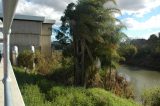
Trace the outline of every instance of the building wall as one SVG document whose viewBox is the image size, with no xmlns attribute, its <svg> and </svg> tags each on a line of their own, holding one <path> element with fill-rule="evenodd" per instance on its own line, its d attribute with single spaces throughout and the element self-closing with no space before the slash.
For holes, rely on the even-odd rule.
<svg viewBox="0 0 160 106">
<path fill-rule="evenodd" d="M 43 23 L 39 21 L 34 21 L 28 20 L 30 21 L 24 20 L 14 20 L 12 25 L 11 29 L 10 44 L 12 49 L 14 45 L 15 46 L 18 46 L 19 53 L 26 49 L 31 50 L 31 47 L 32 45 L 36 47 L 34 48 L 41 50 L 41 53 L 47 56 L 51 55 L 51 41 L 52 29 L 52 25 L 54 24 L 47 23 Z"/>
<path fill-rule="evenodd" d="M 46 56 L 50 56 L 51 54 L 51 42 L 52 28 L 52 24 L 43 23 L 42 26 L 41 34 L 40 39 L 41 53 L 42 53 Z"/>
<path fill-rule="evenodd" d="M 37 48 L 40 48 L 40 39 L 42 24 L 42 22 L 34 21 L 14 20 L 11 28 L 11 35 L 10 40 L 11 48 L 16 45 L 17 47 L 18 45 L 19 51 L 20 52 L 26 49 L 30 49 L 31 47 L 31 45 L 33 45 Z"/>
</svg>

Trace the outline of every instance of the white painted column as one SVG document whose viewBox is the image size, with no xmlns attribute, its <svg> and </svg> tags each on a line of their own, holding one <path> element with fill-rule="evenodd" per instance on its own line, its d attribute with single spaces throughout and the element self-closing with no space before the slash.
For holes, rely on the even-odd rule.
<svg viewBox="0 0 160 106">
<path fill-rule="evenodd" d="M 35 58 L 35 48 L 32 44 L 31 48 L 31 52 L 32 52 L 34 57 L 32 57 Z M 33 69 L 35 69 L 35 64 L 34 59 L 33 60 Z"/>
<path fill-rule="evenodd" d="M 13 65 L 17 65 L 17 61 L 18 53 L 18 47 L 16 46 L 14 46 L 12 50 L 12 61 Z"/>
</svg>

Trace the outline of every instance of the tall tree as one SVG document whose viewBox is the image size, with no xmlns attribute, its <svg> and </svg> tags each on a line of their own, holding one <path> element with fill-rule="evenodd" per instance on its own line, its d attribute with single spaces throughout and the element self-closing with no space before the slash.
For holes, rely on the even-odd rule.
<svg viewBox="0 0 160 106">
<path fill-rule="evenodd" d="M 112 8 L 104 8 L 104 4 L 107 2 L 111 1 L 114 3 L 116 2 L 113 0 L 79 0 L 77 4 L 71 3 L 67 6 L 67 8 L 64 13 L 64 17 L 63 15 L 61 19 L 62 21 L 62 27 L 68 24 L 68 28 L 70 28 L 70 33 L 73 40 L 73 44 L 75 61 L 75 84 L 78 85 L 85 86 L 87 82 L 87 76 L 89 67 L 95 67 L 95 60 L 96 62 L 98 57 L 99 58 L 101 62 L 102 60 L 103 67 L 109 67 L 111 72 L 111 67 L 115 67 L 115 63 L 119 61 L 119 56 L 117 52 L 116 52 L 120 38 L 120 35 L 122 35 L 121 30 L 123 26 L 120 22 L 119 20 L 114 17 L 113 13 L 118 11 L 119 13 L 119 10 Z M 119 22 L 119 24 L 116 23 Z"/>
</svg>

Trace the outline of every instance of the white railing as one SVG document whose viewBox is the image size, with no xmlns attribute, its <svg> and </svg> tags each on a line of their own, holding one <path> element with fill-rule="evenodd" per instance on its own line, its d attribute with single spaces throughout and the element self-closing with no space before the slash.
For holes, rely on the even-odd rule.
<svg viewBox="0 0 160 106">
<path fill-rule="evenodd" d="M 3 10 L 3 59 L 4 57 L 3 62 L 4 76 L 3 80 L 4 86 L 4 102 L 5 100 L 4 105 L 7 106 L 24 106 L 24 104 L 21 93 L 20 92 L 13 70 L 9 60 L 10 50 L 9 52 L 10 48 L 10 40 L 9 42 L 10 37 L 11 29 L 10 31 L 12 23 L 15 13 L 16 8 L 17 6 L 18 0 L 3 0 L 2 4 Z"/>
</svg>

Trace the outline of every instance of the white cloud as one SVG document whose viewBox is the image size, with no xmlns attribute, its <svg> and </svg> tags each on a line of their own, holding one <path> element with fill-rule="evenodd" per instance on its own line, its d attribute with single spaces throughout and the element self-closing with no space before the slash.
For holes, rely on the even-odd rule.
<svg viewBox="0 0 160 106">
<path fill-rule="evenodd" d="M 60 18 L 63 14 L 63 12 L 68 4 L 72 2 L 74 2 L 75 4 L 76 0 L 19 0 L 19 2 L 17 8 L 16 13 L 26 15 L 44 16 L 44 17 L 56 20 L 56 24 L 57 22 L 59 25 L 60 21 Z"/>
<path fill-rule="evenodd" d="M 117 2 L 118 8 L 121 9 L 122 13 L 122 14 L 126 13 L 130 15 L 133 15 L 137 17 L 142 17 L 153 9 L 159 6 L 160 6 L 160 0 L 116 0 Z"/>
<path fill-rule="evenodd" d="M 127 27 L 128 29 L 135 30 L 140 30 L 141 29 L 142 30 L 147 29 L 145 30 L 152 29 L 160 28 L 160 24 L 157 23 L 160 23 L 160 15 L 155 15 L 157 16 L 152 16 L 151 18 L 144 22 L 140 22 L 132 18 L 127 18 L 123 20 L 123 22 Z"/>
<path fill-rule="evenodd" d="M 19 0 L 18 8 L 17 9 L 16 13 L 27 15 L 31 15 L 44 16 L 48 18 L 55 19 L 59 24 L 60 20 L 61 15 L 62 16 L 65 9 L 67 5 L 68 4 L 72 2 L 76 3 L 77 0 Z M 132 14 L 138 17 L 142 17 L 145 14 L 149 12 L 154 8 L 158 6 L 160 6 L 160 0 L 115 0 L 117 1 L 118 9 L 119 7 L 122 11 L 122 15 L 124 13 L 130 14 L 131 15 Z M 0 6 L 0 12 L 2 11 L 1 6 L 1 5 Z M 1 3 L 1 0 L 0 0 L 0 5 Z M 118 16 L 120 15 L 115 15 Z"/>
</svg>

